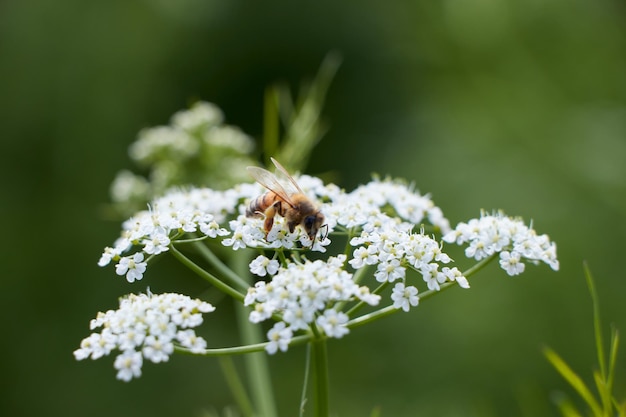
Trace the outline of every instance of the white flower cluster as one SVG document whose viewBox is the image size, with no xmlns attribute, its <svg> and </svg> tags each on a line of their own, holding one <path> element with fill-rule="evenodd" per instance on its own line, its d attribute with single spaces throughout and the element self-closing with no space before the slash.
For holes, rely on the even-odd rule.
<svg viewBox="0 0 626 417">
<path fill-rule="evenodd" d="M 331 257 L 325 262 L 321 260 L 311 261 L 307 260 L 303 263 L 289 263 L 286 267 L 280 268 L 269 283 L 258 281 L 253 288 L 249 289 L 244 301 L 245 306 L 253 305 L 253 309 L 248 319 L 255 324 L 275 316 L 281 318 L 268 333 L 269 343 L 266 348 L 268 353 L 272 354 L 279 350 L 286 351 L 294 331 L 309 329 L 313 324 L 329 337 L 340 338 L 349 332 L 347 326 L 348 316 L 334 308 L 338 303 L 359 300 L 372 305 L 378 305 L 380 296 L 371 293 L 367 287 L 357 285 L 352 279 L 352 275 L 343 269 L 346 256 Z M 258 265 L 272 265 L 265 257 L 258 257 L 250 266 L 259 273 Z M 260 269 L 262 275 L 268 269 Z"/>
<path fill-rule="evenodd" d="M 275 249 L 281 248 L 290 249 L 300 246 L 307 247 L 311 246 L 309 239 L 300 227 L 290 234 L 282 217 L 277 216 L 272 230 L 266 235 L 263 226 L 263 219 L 249 218 L 243 214 L 239 214 L 234 220 L 226 221 L 236 213 L 244 213 L 249 202 L 267 191 L 258 184 L 242 184 L 226 191 L 218 191 L 207 188 L 197 188 L 186 190 L 173 190 L 152 202 L 149 209 L 139 212 L 123 223 L 123 231 L 112 247 L 106 247 L 97 265 L 105 266 L 116 260 L 116 274 L 124 276 L 130 282 L 142 279 L 147 266 L 147 259 L 167 251 L 171 242 L 189 233 L 214 238 L 222 238 L 221 243 L 235 250 L 248 247 Z M 324 186 L 319 179 L 302 175 L 299 182 L 305 192 L 311 192 L 315 199 L 339 192 L 336 186 Z M 330 241 L 326 237 L 324 240 L 316 239 L 311 250 L 323 252 Z"/>
<path fill-rule="evenodd" d="M 327 236 L 337 229 L 358 236 L 349 242 L 356 247 L 349 262 L 351 268 L 358 269 L 366 265 L 377 265 L 376 279 L 381 282 L 405 281 L 405 268 L 413 268 L 422 274 L 430 289 L 439 289 L 440 283 L 457 280 L 462 287 L 468 287 L 467 281 L 457 269 L 439 266 L 450 262 L 450 258 L 441 252 L 439 243 L 422 233 L 412 233 L 415 223 L 427 220 L 439 230 L 449 231 L 449 224 L 438 207 L 428 198 L 397 182 L 374 180 L 348 194 L 333 185 L 324 185 L 320 179 L 304 175 L 296 179 L 305 193 L 318 201 L 323 201 L 320 207 L 326 218 L 324 230 L 312 245 L 303 230 L 299 227 L 291 234 L 282 217 L 276 216 L 272 230 L 266 234 L 263 228 L 263 219 L 249 218 L 243 214 L 249 202 L 266 191 L 257 184 L 243 184 L 226 191 L 206 189 L 176 190 L 153 202 L 150 210 L 140 212 L 124 223 L 122 235 L 112 247 L 106 248 L 99 262 L 100 267 L 116 261 L 116 273 L 131 282 L 142 278 L 149 258 L 169 250 L 169 244 L 188 233 L 221 239 L 222 244 L 236 250 L 250 247 L 268 249 L 292 249 L 309 246 L 312 251 L 324 252 L 331 241 Z M 279 268 L 275 259 L 267 272 L 271 275 Z M 268 266 L 250 265 L 253 274 Z M 135 253 L 125 254 L 133 249 Z"/>
<path fill-rule="evenodd" d="M 195 131 L 210 126 L 215 126 L 219 125 L 223 122 L 224 118 L 223 112 L 215 105 L 209 102 L 199 101 L 194 104 L 190 109 L 178 111 L 171 118 L 172 123 L 171 124 L 176 127 L 188 131 Z"/>
<path fill-rule="evenodd" d="M 159 126 L 157 127 L 147 128 L 140 131 L 137 141 L 133 143 L 129 149 L 129 153 L 132 159 L 144 164 L 154 163 L 160 159 L 166 154 L 177 160 L 182 161 L 190 157 L 198 152 L 200 145 L 194 137 L 190 135 L 184 130 L 171 126 Z"/>
<path fill-rule="evenodd" d="M 245 167 L 254 164 L 251 154 L 255 145 L 254 140 L 236 127 L 224 124 L 224 115 L 218 107 L 211 103 L 199 101 L 195 103 L 188 109 L 181 110 L 173 115 L 167 125 L 145 128 L 140 131 L 136 141 L 129 146 L 129 155 L 142 169 L 147 174 L 145 177 L 128 171 L 120 171 L 109 188 L 113 203 L 111 207 L 117 214 L 129 214 L 142 209 L 150 200 L 167 192 L 170 188 L 184 184 L 209 184 L 216 189 L 222 189 L 247 180 L 248 176 Z"/>
<path fill-rule="evenodd" d="M 134 174 L 127 170 L 121 170 L 116 176 L 110 187 L 110 196 L 114 203 L 121 203 L 129 201 L 143 201 L 150 192 L 150 186 L 148 181 L 143 177 Z"/>
<path fill-rule="evenodd" d="M 223 125 L 224 116 L 221 110 L 212 103 L 204 102 L 197 102 L 190 109 L 177 112 L 172 116 L 170 125 L 143 129 L 139 134 L 138 138 L 129 149 L 130 156 L 136 161 L 143 164 L 150 164 L 162 160 L 166 157 L 171 161 L 184 161 L 198 154 L 201 148 L 207 146 L 218 146 L 231 148 L 239 153 L 247 154 L 253 150 L 254 146 L 253 140 L 235 127 Z"/>
<path fill-rule="evenodd" d="M 375 280 L 384 285 L 393 284 L 390 298 L 394 308 L 408 311 L 419 304 L 417 283 L 410 285 L 408 271 L 415 271 L 430 291 L 439 291 L 444 283 L 455 282 L 462 288 L 469 288 L 468 280 L 458 268 L 451 266 L 452 260 L 442 249 L 442 243 L 426 233 L 426 228 L 442 233 L 444 242 L 468 245 L 465 255 L 478 261 L 499 253 L 501 267 L 510 275 L 520 274 L 526 265 L 521 261 L 544 262 L 556 270 L 560 266 L 556 257 L 556 245 L 545 235 L 539 235 L 520 221 L 501 214 L 485 215 L 451 229 L 448 221 L 428 196 L 424 196 L 403 183 L 376 179 L 347 193 L 334 185 L 326 185 L 318 178 L 303 175 L 295 177 L 304 193 L 319 204 L 326 221 L 323 230 L 312 245 L 301 226 L 290 233 L 283 217 L 277 215 L 269 233 L 264 230 L 264 219 L 246 217 L 244 213 L 250 202 L 267 191 L 258 184 L 244 183 L 224 191 L 216 191 L 208 188 L 171 191 L 151 204 L 150 209 L 138 213 L 126 222 L 121 236 L 112 247 L 106 248 L 98 264 L 103 266 L 115 261 L 117 275 L 125 275 L 129 282 L 141 279 L 151 258 L 168 251 L 177 240 L 191 238 L 212 238 L 235 251 L 254 247 L 267 252 L 276 251 L 273 259 L 261 254 L 249 264 L 250 272 L 261 277 L 271 277 L 267 282 L 259 281 L 249 290 L 243 303 L 253 308 L 248 320 L 258 323 L 271 318 L 277 321 L 268 334 L 267 353 L 286 351 L 296 331 L 319 331 L 328 337 L 339 338 L 348 332 L 348 316 L 341 309 L 347 302 L 359 302 L 377 306 L 381 298 L 367 287 L 357 284 L 351 271 L 361 274 L 371 266 Z M 105 324 L 104 332 L 88 337 L 75 353 L 77 358 L 98 357 L 116 348 L 122 351 L 116 363 L 120 379 L 129 379 L 139 374 L 143 356 L 155 362 L 171 353 L 172 339 L 166 345 L 154 333 L 137 330 L 112 332 L 112 319 L 131 326 L 145 326 L 147 314 L 140 308 L 126 309 L 126 300 L 123 309 L 100 316 L 95 327 Z M 279 252 L 306 249 L 324 253 L 331 243 L 329 235 L 348 236 L 346 248 L 336 251 L 348 254 L 312 261 L 297 255 L 291 260 Z M 131 350 L 120 342 L 138 333 L 139 337 Z M 151 347 L 157 339 L 161 347 L 158 352 Z M 143 296 L 132 300 L 152 300 L 156 297 Z M 175 334 L 179 343 L 184 343 L 180 331 Z M 143 346 L 141 353 L 136 350 L 136 346 Z M 116 317 L 127 314 L 123 320 Z"/>
<path fill-rule="evenodd" d="M 301 247 L 306 247 L 313 251 L 320 252 L 325 252 L 326 248 L 331 242 L 327 235 L 332 231 L 332 219 L 325 213 L 329 204 L 321 204 L 320 210 L 326 215 L 326 223 L 324 230 L 312 244 L 303 229 L 298 227 L 291 234 L 283 217 L 276 216 L 271 230 L 267 234 L 263 228 L 263 218 L 249 218 L 244 215 L 249 202 L 267 191 L 257 184 L 242 184 L 234 189 L 239 191 L 242 203 L 237 209 L 239 216 L 229 222 L 230 236 L 222 241 L 222 244 L 236 250 L 242 249 L 247 247 L 269 249 L 293 249 Z M 326 185 L 318 178 L 306 175 L 296 176 L 299 187 L 314 201 L 333 200 L 344 194 L 338 187 L 332 184 Z"/>
<path fill-rule="evenodd" d="M 500 266 L 511 276 L 521 274 L 525 268 L 524 260 L 536 263 L 540 261 L 546 263 L 554 270 L 559 270 L 559 262 L 556 255 L 556 244 L 550 240 L 547 235 L 537 235 L 534 229 L 529 228 L 519 219 L 508 217 L 501 213 L 490 215 L 482 213 L 480 219 L 473 219 L 466 223 L 459 223 L 455 229 L 444 236 L 443 240 L 450 243 L 468 244 L 465 253 L 467 257 L 480 260 L 499 252 Z"/>
<path fill-rule="evenodd" d="M 439 229 L 443 234 L 450 230 L 449 221 L 445 218 L 441 209 L 435 205 L 428 195 L 422 195 L 411 187 L 401 182 L 389 180 L 374 180 L 358 187 L 346 196 L 346 199 L 362 208 L 361 215 L 367 215 L 373 207 L 385 212 L 389 206 L 393 212 L 388 214 L 393 217 L 397 217 L 413 225 L 421 225 L 426 219 L 432 225 Z"/>
<path fill-rule="evenodd" d="M 139 213 L 124 223 L 124 231 L 114 246 L 106 249 L 99 262 L 102 267 L 116 260 L 116 274 L 125 276 L 129 282 L 141 279 L 150 258 L 167 251 L 174 240 L 190 236 L 203 236 L 218 239 L 223 245 L 234 249 L 255 248 L 274 250 L 292 250 L 304 247 L 324 253 L 331 242 L 328 236 L 335 232 L 349 235 L 352 252 L 345 261 L 354 271 L 369 266 L 375 267 L 374 278 L 381 283 L 395 283 L 391 297 L 395 307 L 407 311 L 419 301 L 417 286 L 407 283 L 407 270 L 413 270 L 420 274 L 428 289 L 437 292 L 445 282 L 456 282 L 463 288 L 470 287 L 467 279 L 458 268 L 448 265 L 453 261 L 442 249 L 442 244 L 424 232 L 424 227 L 433 227 L 443 233 L 445 242 L 469 245 L 465 254 L 478 261 L 499 252 L 501 266 L 512 276 L 524 271 L 523 260 L 547 262 L 553 269 L 558 269 L 555 246 L 546 235 L 539 236 L 519 220 L 509 218 L 501 214 L 481 217 L 459 225 L 453 231 L 440 210 L 428 196 L 422 196 L 405 184 L 387 180 L 374 180 L 348 193 L 333 185 L 324 185 L 320 179 L 304 175 L 296 178 L 304 192 L 314 200 L 321 202 L 320 208 L 325 216 L 324 230 L 312 245 L 301 227 L 290 233 L 283 218 L 277 214 L 272 228 L 267 234 L 263 228 L 263 218 L 249 218 L 244 215 L 249 202 L 267 191 L 257 184 L 242 184 L 225 191 L 216 191 L 209 188 L 173 191 L 153 202 L 150 209 Z M 260 276 L 277 274 L 280 265 L 277 260 L 259 256 L 250 266 L 251 272 Z M 285 326 L 282 335 L 294 330 L 292 326 Z M 414 230 L 418 224 L 423 225 L 418 233 Z"/>
<path fill-rule="evenodd" d="M 147 256 L 153 256 L 168 251 L 171 241 L 187 233 L 195 233 L 210 237 L 214 237 L 228 235 L 229 231 L 219 225 L 226 217 L 237 206 L 240 195 L 232 190 L 223 192 L 206 189 L 177 190 L 170 192 L 165 196 L 154 201 L 150 209 L 138 213 L 132 218 L 124 222 L 121 236 L 112 247 L 106 247 L 97 265 L 106 266 L 112 261 L 118 261 L 115 272 L 119 275 L 125 275 L 129 283 L 141 279 L 146 269 L 147 264 L 145 260 Z M 126 252 L 139 248 L 139 250 L 127 256 L 123 256 Z"/>
<path fill-rule="evenodd" d="M 394 303 L 394 307 L 409 311 L 410 306 L 417 306 L 419 299 L 417 295 L 419 289 L 412 285 L 406 285 L 406 273 L 407 267 L 420 273 L 429 290 L 440 290 L 440 285 L 448 281 L 455 281 L 463 288 L 469 288 L 469 282 L 456 267 L 441 266 L 452 262 L 449 256 L 441 251 L 440 244 L 432 238 L 422 233 L 416 233 L 412 232 L 413 225 L 388 216 L 375 210 L 367 222 L 362 225 L 362 230 L 359 236 L 351 239 L 350 244 L 355 247 L 350 264 L 355 270 L 371 265 L 376 266 L 375 279 L 380 282 L 397 282 L 393 290 L 391 298 Z"/>
<path fill-rule="evenodd" d="M 76 359 L 81 360 L 88 358 L 95 359 L 108 355 L 114 350 L 121 352 L 114 361 L 114 366 L 117 371 L 117 379 L 127 381 L 140 376 L 144 358 L 154 363 L 164 362 L 168 360 L 174 349 L 174 342 L 195 352 L 202 352 L 206 347 L 206 341 L 197 335 L 191 328 L 199 326 L 203 320 L 202 313 L 208 313 L 216 310 L 211 304 L 179 294 L 166 293 L 158 295 L 147 294 L 130 295 L 120 300 L 119 309 L 100 313 L 90 324 L 91 331 L 102 326 L 101 333 L 94 333 L 81 341 L 80 348 L 73 352 Z"/>
<path fill-rule="evenodd" d="M 441 267 L 441 264 L 447 264 L 452 261 L 450 257 L 441 251 L 440 244 L 432 238 L 421 233 L 412 233 L 406 224 L 398 224 L 393 227 L 395 223 L 386 221 L 386 215 L 381 215 L 377 226 L 369 231 L 363 231 L 360 236 L 352 239 L 350 243 L 354 246 L 358 246 L 353 253 L 353 257 L 350 263 L 354 269 L 358 269 L 368 265 L 377 265 L 375 276 L 378 282 L 392 282 L 405 279 L 407 266 L 420 273 L 430 290 L 439 290 L 441 284 L 447 281 L 457 281 L 462 288 L 469 288 L 467 280 L 457 268 Z"/>
<path fill-rule="evenodd" d="M 406 286 L 406 269 L 410 268 L 420 273 L 430 290 L 440 290 L 440 285 L 448 281 L 456 281 L 462 288 L 469 288 L 469 282 L 456 267 L 451 268 L 443 265 L 452 261 L 448 255 L 442 252 L 440 243 L 421 232 L 414 232 L 415 225 L 427 220 L 433 226 L 443 232 L 450 231 L 449 222 L 429 197 L 423 196 L 401 183 L 375 180 L 354 190 L 352 193 L 339 196 L 337 202 L 328 206 L 329 217 L 334 220 L 333 224 L 358 234 L 348 242 L 355 248 L 349 263 L 353 269 L 360 269 L 366 266 L 376 266 L 375 279 L 380 282 L 397 282 L 393 291 L 392 298 L 395 307 L 408 311 L 410 306 L 417 306 L 418 300 L 416 286 Z"/>
</svg>

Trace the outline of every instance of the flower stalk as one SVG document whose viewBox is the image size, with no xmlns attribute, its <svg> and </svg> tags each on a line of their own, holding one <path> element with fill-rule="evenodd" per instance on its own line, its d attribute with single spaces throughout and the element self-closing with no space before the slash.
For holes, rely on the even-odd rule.
<svg viewBox="0 0 626 417">
<path fill-rule="evenodd" d="M 219 274 L 224 280 L 229 282 L 240 291 L 245 292 L 249 288 L 249 284 L 238 274 L 231 269 L 217 256 L 210 249 L 207 245 L 200 241 L 196 241 L 191 244 L 209 263 Z M 248 273 L 247 269 L 245 273 Z"/>
<path fill-rule="evenodd" d="M 225 283 L 220 279 L 198 265 L 179 251 L 174 245 L 170 245 L 171 254 L 185 266 L 221 291 L 230 296 L 234 299 L 241 302 L 244 298 L 244 295 Z"/>
<path fill-rule="evenodd" d="M 278 416 L 272 385 L 267 355 L 262 352 L 254 352 L 245 356 L 246 371 L 248 380 L 251 388 L 253 401 L 256 407 L 257 413 L 263 416 L 274 417 Z M 235 308 L 240 336 L 243 344 L 246 345 L 259 343 L 263 338 L 260 327 L 255 325 L 248 320 L 248 311 L 241 302 L 235 302 Z M 233 257 L 234 269 L 243 275 L 247 270 L 246 257 L 240 256 L 238 257 Z"/>
<path fill-rule="evenodd" d="M 328 360 L 328 356 L 327 341 L 325 337 L 316 337 L 311 343 L 311 347 L 313 359 L 312 361 L 314 380 L 315 417 L 328 417 L 330 414 L 330 407 L 329 394 L 330 390 L 329 383 Z"/>
<path fill-rule="evenodd" d="M 221 356 L 218 360 L 220 367 L 235 400 L 241 412 L 244 417 L 254 417 L 254 408 L 243 383 L 234 365 L 232 357 L 228 356 Z"/>
</svg>

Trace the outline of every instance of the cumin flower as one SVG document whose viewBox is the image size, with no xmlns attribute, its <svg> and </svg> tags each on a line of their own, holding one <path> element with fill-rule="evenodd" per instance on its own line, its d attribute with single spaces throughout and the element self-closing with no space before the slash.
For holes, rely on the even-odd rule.
<svg viewBox="0 0 626 417">
<path fill-rule="evenodd" d="M 547 264 L 555 271 L 559 269 L 559 262 L 556 255 L 556 244 L 550 241 L 548 235 L 538 235 L 535 230 L 525 225 L 520 219 L 508 217 L 502 212 L 490 215 L 483 212 L 480 218 L 471 220 L 466 223 L 459 223 L 456 228 L 443 236 L 443 240 L 449 243 L 455 243 L 459 245 L 467 244 L 465 252 L 467 257 L 480 260 L 497 253 L 500 259 L 500 266 L 511 276 L 518 275 L 525 270 L 524 260 L 534 263 L 542 262 Z"/>
<path fill-rule="evenodd" d="M 114 362 L 114 368 L 118 371 L 117 378 L 126 382 L 140 376 L 144 359 L 154 363 L 167 362 L 174 349 L 175 344 L 188 348 L 194 353 L 206 348 L 206 342 L 191 329 L 203 323 L 202 314 L 216 310 L 211 304 L 179 294 L 166 293 L 158 295 L 146 294 L 130 295 L 121 299 L 117 310 L 110 310 L 104 313 L 99 313 L 90 325 L 91 331 L 102 327 L 101 333 L 95 332 L 81 341 L 80 348 L 74 351 L 76 360 L 96 359 L 116 351 L 120 352 Z"/>
<path fill-rule="evenodd" d="M 259 281 L 249 289 L 243 304 L 254 307 L 250 315 L 250 322 L 259 322 L 269 319 L 274 314 L 282 314 L 281 327 L 275 327 L 268 335 L 271 344 L 267 351 L 273 354 L 279 348 L 284 351 L 290 340 L 293 331 L 304 329 L 315 324 L 329 337 L 338 338 L 350 332 L 346 326 L 347 316 L 343 313 L 339 313 L 332 308 L 339 302 L 360 300 L 376 306 L 381 298 L 370 293 L 368 288 L 358 286 L 352 279 L 352 274 L 342 269 L 346 259 L 345 254 L 337 257 L 330 257 L 326 262 L 319 260 L 300 263 L 288 263 L 287 267 L 282 267 L 270 282 Z"/>
</svg>

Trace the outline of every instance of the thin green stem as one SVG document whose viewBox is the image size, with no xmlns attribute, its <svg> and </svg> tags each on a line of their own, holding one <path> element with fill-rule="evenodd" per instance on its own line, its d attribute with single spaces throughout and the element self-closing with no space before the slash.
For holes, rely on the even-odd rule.
<svg viewBox="0 0 626 417">
<path fill-rule="evenodd" d="M 360 301 L 356 304 L 349 310 L 346 313 L 349 317 L 355 314 L 355 313 L 366 305 L 368 304 L 363 301 Z M 372 290 L 372 294 L 380 294 L 389 284 L 389 282 L 385 282 L 381 284 L 373 291 Z"/>
<path fill-rule="evenodd" d="M 295 262 L 299 264 L 303 264 L 303 256 L 300 254 L 303 252 L 299 251 L 292 251 L 291 253 L 291 257 Z"/>
<path fill-rule="evenodd" d="M 276 417 L 278 416 L 269 368 L 268 359 L 266 352 L 256 352 L 245 356 L 244 360 L 247 374 L 247 378 L 250 383 L 251 392 L 257 415 L 271 417 Z M 240 336 L 243 344 L 250 345 L 260 343 L 264 338 L 261 326 L 250 322 L 248 318 L 249 314 L 248 308 L 244 307 L 243 303 L 236 301 L 235 308 Z M 232 257 L 232 265 L 234 270 L 244 276 L 248 270 L 248 257 L 242 255 Z"/>
<path fill-rule="evenodd" d="M 220 365 L 222 372 L 225 376 L 228 385 L 242 414 L 246 417 L 254 417 L 254 411 L 250 399 L 235 367 L 233 360 L 231 356 L 220 356 L 218 361 Z"/>
<path fill-rule="evenodd" d="M 176 244 L 183 244 L 199 242 L 207 240 L 208 236 L 201 236 L 192 238 L 184 239 L 179 239 L 175 238 L 175 237 L 170 240 L 175 241 Z"/>
<path fill-rule="evenodd" d="M 315 395 L 316 417 L 329 417 L 329 385 L 328 362 L 327 342 L 325 337 L 312 340 L 311 347 L 313 354 L 313 365 L 315 381 L 314 387 Z"/>
<path fill-rule="evenodd" d="M 358 284 L 363 280 L 367 273 L 371 271 L 373 266 L 369 265 L 365 265 L 356 271 L 353 276 L 353 281 L 357 284 Z"/>
<path fill-rule="evenodd" d="M 280 260 L 280 263 L 281 265 L 286 267 L 287 265 L 287 259 L 285 256 L 284 252 L 282 250 L 278 250 L 280 251 L 277 251 L 278 256 Z"/>
<path fill-rule="evenodd" d="M 310 327 L 313 337 L 313 339 L 319 339 L 323 337 L 322 333 L 320 331 L 317 326 L 315 322 L 313 323 L 311 323 L 309 327 Z"/>
<path fill-rule="evenodd" d="M 347 325 L 348 328 L 355 328 L 395 313 L 401 311 L 392 305 L 350 320 Z M 494 254 L 489 257 L 482 260 L 464 272 L 463 274 L 466 278 L 473 275 L 482 269 L 496 258 L 498 254 Z M 451 287 L 456 286 L 457 282 L 453 281 L 441 284 L 439 290 L 429 290 L 424 292 L 419 295 L 419 300 L 422 301 L 427 299 Z"/>
<path fill-rule="evenodd" d="M 312 354 L 311 349 L 312 351 L 310 342 L 307 346 L 306 351 L 305 368 L 303 385 L 300 404 L 299 413 L 299 417 L 304 417 L 305 407 L 307 400 L 308 383 L 310 371 L 311 363 L 311 358 Z"/>
<path fill-rule="evenodd" d="M 353 277 L 353 282 L 358 285 L 363 278 L 366 272 L 370 270 L 371 266 L 367 265 L 357 270 Z M 359 301 L 356 305 L 351 308 L 346 314 L 349 316 L 365 305 L 364 301 Z M 341 301 L 335 305 L 334 309 L 341 312 L 347 303 L 348 305 L 348 301 Z"/>
<path fill-rule="evenodd" d="M 364 315 L 351 320 L 347 323 L 347 327 L 351 329 L 361 326 L 379 319 L 390 315 L 400 311 L 400 310 L 391 305 Z"/>
<path fill-rule="evenodd" d="M 220 260 L 208 246 L 199 241 L 195 241 L 191 243 L 200 253 L 221 275 L 227 279 L 242 292 L 246 292 L 250 285 L 236 273 Z"/>
<path fill-rule="evenodd" d="M 488 257 L 483 259 L 476 264 L 462 273 L 466 278 L 468 278 L 481 270 L 499 256 L 499 254 L 498 253 L 494 253 Z"/>
<path fill-rule="evenodd" d="M 264 351 L 269 342 L 265 342 L 261 343 L 257 343 L 248 345 L 224 348 L 216 348 L 206 349 L 199 351 L 192 351 L 191 349 L 179 346 L 175 346 L 175 350 L 177 353 L 194 356 L 202 356 L 211 357 L 233 355 L 238 355 Z M 292 338 L 289 346 L 295 346 L 307 343 L 311 340 L 311 334 L 303 335 Z"/>
<path fill-rule="evenodd" d="M 180 252 L 174 245 L 170 245 L 170 252 L 183 264 L 198 275 L 220 290 L 241 303 L 243 303 L 245 295 L 229 286 L 213 275 L 199 266 Z"/>
<path fill-rule="evenodd" d="M 352 229 L 346 229 L 346 237 L 347 235 L 346 243 L 345 245 L 343 254 L 347 256 L 349 256 L 353 248 L 350 242 L 354 236 L 354 229 L 350 228 Z"/>
</svg>

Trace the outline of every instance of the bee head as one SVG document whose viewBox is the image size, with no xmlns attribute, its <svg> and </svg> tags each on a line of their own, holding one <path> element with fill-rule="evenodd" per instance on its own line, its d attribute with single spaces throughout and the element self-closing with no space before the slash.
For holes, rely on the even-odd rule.
<svg viewBox="0 0 626 417">
<path fill-rule="evenodd" d="M 308 236 L 312 243 L 313 242 L 317 234 L 325 219 L 323 214 L 319 211 L 311 215 L 306 216 L 303 221 L 302 225 Z"/>
</svg>

